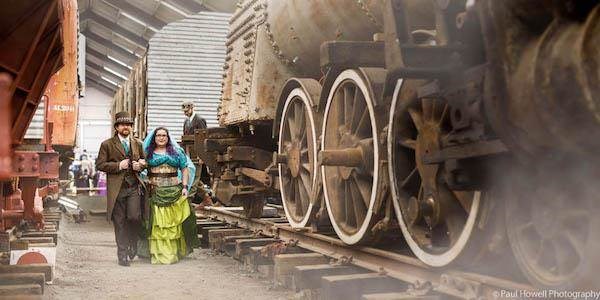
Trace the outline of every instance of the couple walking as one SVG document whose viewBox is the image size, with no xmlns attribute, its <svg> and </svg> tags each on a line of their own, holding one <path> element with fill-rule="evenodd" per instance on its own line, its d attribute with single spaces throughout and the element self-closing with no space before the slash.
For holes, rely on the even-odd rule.
<svg viewBox="0 0 600 300">
<path fill-rule="evenodd" d="M 117 246 L 118 264 L 124 266 L 129 266 L 129 262 L 137 255 L 151 257 L 151 264 L 172 264 L 193 251 L 193 247 L 198 243 L 197 237 L 195 216 L 187 199 L 189 187 L 193 182 L 195 174 L 195 168 L 183 150 L 170 136 L 167 128 L 159 127 L 152 131 L 143 142 L 131 136 L 133 120 L 126 111 L 115 114 L 114 127 L 116 132 L 114 136 L 101 144 L 96 163 L 96 168 L 107 173 L 107 217 L 113 221 Z M 147 176 L 147 180 L 142 178 Z"/>
</svg>

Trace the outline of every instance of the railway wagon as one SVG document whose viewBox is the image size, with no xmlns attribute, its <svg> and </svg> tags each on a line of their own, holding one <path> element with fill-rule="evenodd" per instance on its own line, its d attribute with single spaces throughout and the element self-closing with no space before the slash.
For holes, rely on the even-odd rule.
<svg viewBox="0 0 600 300">
<path fill-rule="evenodd" d="M 504 251 L 498 245 L 509 244 L 513 258 L 526 278 L 537 286 L 562 289 L 593 287 L 600 283 L 592 272 L 600 267 L 600 242 L 596 183 L 599 176 L 600 125 L 599 72 L 600 6 L 597 1 L 549 1 L 373 0 L 274 1 L 243 0 L 231 19 L 219 116 L 220 127 L 197 131 L 193 137 L 195 153 L 210 166 L 216 197 L 225 204 L 243 205 L 248 216 L 259 217 L 265 196 L 280 196 L 291 227 L 315 226 L 328 219 L 340 239 L 348 245 L 372 244 L 388 233 L 402 236 L 415 257 L 433 268 L 474 264 L 491 265 L 492 260 L 481 260 Z"/>
<path fill-rule="evenodd" d="M 42 212 L 44 198 L 58 193 L 58 181 L 59 154 L 51 148 L 53 124 L 47 122 L 44 127 L 46 139 L 45 145 L 34 147 L 23 143 L 25 133 L 46 90 L 50 79 L 63 65 L 75 66 L 77 55 L 77 2 L 73 0 L 18 0 L 2 1 L 0 12 L 0 133 L 5 139 L 0 145 L 0 236 L 5 238 L 4 231 L 24 222 L 32 226 L 41 226 L 43 219 Z M 7 243 L 1 243 L 0 251 L 10 250 Z M 69 82 L 76 82 L 76 72 L 75 78 Z"/>
</svg>

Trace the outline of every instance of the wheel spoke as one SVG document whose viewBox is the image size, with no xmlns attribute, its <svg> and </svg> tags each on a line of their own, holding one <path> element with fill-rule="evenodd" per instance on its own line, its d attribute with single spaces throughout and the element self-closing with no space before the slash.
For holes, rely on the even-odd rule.
<svg viewBox="0 0 600 300">
<path fill-rule="evenodd" d="M 354 101 L 352 117 L 351 128 L 351 132 L 354 133 L 356 132 L 361 120 L 362 116 L 366 109 L 366 103 L 364 97 L 364 96 L 360 90 L 357 90 L 354 96 Z"/>
<path fill-rule="evenodd" d="M 344 118 L 345 122 L 344 123 L 347 128 L 350 129 L 351 127 L 352 108 L 353 106 L 352 102 L 354 98 L 354 94 L 357 92 L 356 89 L 349 85 L 348 85 L 344 87 Z"/>
<path fill-rule="evenodd" d="M 416 140 L 408 138 L 397 138 L 397 144 L 406 148 L 408 148 L 414 150 L 416 149 L 416 144 L 417 144 Z"/>
<path fill-rule="evenodd" d="M 295 177 L 294 182 L 295 180 L 294 189 L 295 208 L 296 208 L 295 214 L 296 216 L 300 216 L 302 213 L 302 201 L 300 195 L 299 187 L 300 183 L 298 178 L 296 178 Z"/>
<path fill-rule="evenodd" d="M 307 171 L 303 170 L 300 171 L 300 175 L 302 186 L 306 189 L 307 193 L 308 191 L 311 187 L 312 184 L 310 179 L 310 175 Z"/>
<path fill-rule="evenodd" d="M 370 117 L 368 111 L 369 110 L 364 110 L 363 114 L 361 116 L 360 120 L 354 133 L 357 137 L 361 138 L 364 137 L 368 137 L 372 135 L 371 130 L 371 126 L 370 121 L 369 123 Z"/>
<path fill-rule="evenodd" d="M 357 225 L 355 214 L 354 210 L 353 197 L 350 190 L 349 181 L 345 180 L 344 181 L 344 197 L 342 198 L 345 203 L 346 211 L 346 221 L 347 225 Z"/>
<path fill-rule="evenodd" d="M 423 112 L 422 116 L 423 120 L 432 120 L 433 118 L 433 114 L 434 104 L 435 100 L 431 98 L 422 98 L 421 100 L 422 112 Z"/>
<path fill-rule="evenodd" d="M 289 127 L 290 140 L 292 140 L 292 141 L 297 138 L 298 130 L 297 124 L 294 118 L 295 117 L 290 116 L 287 123 Z M 293 110 L 292 113 L 294 113 Z"/>
<path fill-rule="evenodd" d="M 470 212 L 472 203 L 474 196 L 474 192 L 456 191 L 452 191 L 454 196 L 458 201 L 462 207 L 466 212 Z"/>
<path fill-rule="evenodd" d="M 307 212 L 309 206 L 310 198 L 309 191 L 309 187 L 305 181 L 304 176 L 305 175 L 301 174 L 301 180 L 298 182 L 300 183 L 299 192 L 300 199 L 302 210 L 301 209 L 302 215 L 303 217 L 306 212 Z"/>
<path fill-rule="evenodd" d="M 334 102 L 335 106 L 335 113 L 336 118 L 335 119 L 337 123 L 335 124 L 334 124 L 336 129 L 337 128 L 342 125 L 344 124 L 344 96 L 342 92 L 340 92 L 344 89 L 342 87 L 341 89 L 337 91 Z"/>
<path fill-rule="evenodd" d="M 404 188 L 417 173 L 418 175 L 418 169 L 415 167 L 403 181 L 401 182 L 400 187 L 400 188 Z"/>
<path fill-rule="evenodd" d="M 573 235 L 563 232 L 562 235 L 573 249 L 581 261 L 584 257 L 584 251 L 581 247 L 586 243 L 582 241 L 578 241 Z"/>
<path fill-rule="evenodd" d="M 371 181 L 369 180 L 365 180 L 363 176 L 360 176 L 353 172 L 352 175 L 351 175 L 360 193 L 362 200 L 366 207 L 369 207 L 370 202 L 371 190 Z"/>
<path fill-rule="evenodd" d="M 441 126 L 444 121 L 445 117 L 446 119 L 447 112 L 449 108 L 448 103 L 445 103 L 444 107 L 439 120 L 438 121 L 438 126 Z"/>
<path fill-rule="evenodd" d="M 581 259 L 579 256 L 573 257 L 573 249 L 576 253 L 578 251 L 572 247 L 572 245 L 568 242 L 564 243 L 555 239 L 552 243 L 555 250 L 555 260 L 558 274 L 565 274 L 569 272 L 572 267 L 577 264 L 573 264 Z"/>
<path fill-rule="evenodd" d="M 348 184 L 350 184 L 350 192 L 352 196 L 354 210 L 357 223 L 357 226 L 360 226 L 364 221 L 367 212 L 367 208 L 365 205 L 364 201 L 362 200 L 362 196 L 359 190 L 355 181 L 352 181 Z"/>
<path fill-rule="evenodd" d="M 415 126 L 418 131 L 421 131 L 423 126 L 423 119 L 420 113 L 413 109 L 409 109 L 408 111 L 411 118 L 412 119 Z"/>
</svg>

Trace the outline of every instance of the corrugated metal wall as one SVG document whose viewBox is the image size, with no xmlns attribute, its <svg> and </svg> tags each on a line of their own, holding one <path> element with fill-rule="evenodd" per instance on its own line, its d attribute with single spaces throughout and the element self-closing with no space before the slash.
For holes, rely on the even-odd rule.
<svg viewBox="0 0 600 300">
<path fill-rule="evenodd" d="M 44 131 L 44 123 L 45 103 L 44 101 L 40 101 L 35 113 L 29 126 L 27 130 L 24 139 L 42 139 Z"/>
<path fill-rule="evenodd" d="M 181 109 L 181 102 L 190 100 L 194 101 L 197 113 L 205 118 L 209 127 L 218 126 L 217 113 L 221 91 L 222 72 L 225 56 L 225 42 L 229 27 L 230 14 L 207 12 L 203 12 L 183 20 L 172 23 L 166 26 L 150 40 L 148 54 L 148 91 L 147 118 L 148 130 L 161 126 L 166 126 L 178 141 L 182 134 L 182 128 L 185 117 Z"/>
</svg>

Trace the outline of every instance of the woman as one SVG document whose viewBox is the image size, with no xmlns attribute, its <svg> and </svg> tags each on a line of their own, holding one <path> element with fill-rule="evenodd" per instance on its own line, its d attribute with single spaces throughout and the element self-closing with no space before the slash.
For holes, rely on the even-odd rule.
<svg viewBox="0 0 600 300">
<path fill-rule="evenodd" d="M 194 172 L 190 172 L 188 164 L 190 161 L 181 148 L 170 136 L 168 130 L 163 127 L 159 127 L 149 134 L 144 141 L 144 149 L 147 156 L 149 189 L 150 223 L 147 227 L 150 231 L 148 235 L 151 264 L 171 264 L 176 262 L 184 256 L 192 252 L 198 242 L 197 237 L 195 216 L 190 208 L 187 198 L 189 186 L 193 180 Z"/>
</svg>

